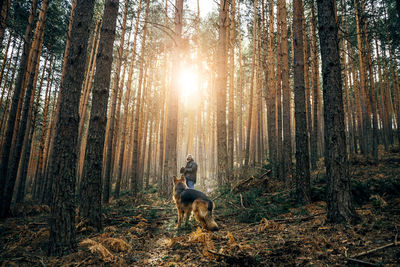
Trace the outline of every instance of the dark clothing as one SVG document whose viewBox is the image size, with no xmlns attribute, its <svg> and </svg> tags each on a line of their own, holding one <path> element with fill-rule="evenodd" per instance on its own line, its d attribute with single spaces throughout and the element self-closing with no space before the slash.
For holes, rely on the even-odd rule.
<svg viewBox="0 0 400 267">
<path fill-rule="evenodd" d="M 184 173 L 186 180 L 190 180 L 194 182 L 196 182 L 197 164 L 194 160 L 190 160 L 192 161 L 187 162 L 185 169 L 185 173 Z"/>
</svg>

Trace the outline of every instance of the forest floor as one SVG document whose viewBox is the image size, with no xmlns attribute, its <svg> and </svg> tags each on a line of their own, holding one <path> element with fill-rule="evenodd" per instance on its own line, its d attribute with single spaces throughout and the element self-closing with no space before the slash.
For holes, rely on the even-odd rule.
<svg viewBox="0 0 400 267">
<path fill-rule="evenodd" d="M 175 228 L 177 213 L 171 200 L 160 200 L 155 189 L 149 190 L 138 199 L 133 199 L 125 195 L 104 208 L 104 232 L 94 234 L 91 229 L 77 225 L 78 251 L 65 257 L 46 257 L 49 232 L 47 223 L 48 207 L 28 204 L 15 208 L 13 217 L 0 222 L 0 266 L 211 266 L 268 266 L 345 265 L 370 264 L 370 266 L 400 266 L 400 249 L 398 238 L 400 227 L 400 153 L 396 153 L 381 153 L 379 163 L 375 164 L 362 158 L 352 160 L 351 173 L 353 193 L 357 212 L 362 220 L 356 225 L 341 224 L 335 225 L 326 222 L 326 203 L 321 200 L 324 196 L 324 173 L 320 170 L 313 172 L 313 203 L 305 206 L 294 205 L 291 191 L 275 192 L 270 190 L 276 186 L 272 180 L 264 187 L 248 188 L 234 194 L 228 190 L 221 190 L 213 195 L 216 205 L 214 216 L 220 227 L 218 232 L 201 231 L 197 222 L 192 221 L 178 229 Z"/>
</svg>

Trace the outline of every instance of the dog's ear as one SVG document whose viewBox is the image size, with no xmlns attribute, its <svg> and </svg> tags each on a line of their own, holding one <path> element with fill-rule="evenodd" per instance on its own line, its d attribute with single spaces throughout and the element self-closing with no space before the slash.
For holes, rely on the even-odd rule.
<svg viewBox="0 0 400 267">
<path fill-rule="evenodd" d="M 186 182 L 186 179 L 183 173 L 181 176 L 181 180 L 185 182 Z"/>
<path fill-rule="evenodd" d="M 177 177 L 175 176 L 173 176 L 174 184 L 177 180 Z"/>
</svg>

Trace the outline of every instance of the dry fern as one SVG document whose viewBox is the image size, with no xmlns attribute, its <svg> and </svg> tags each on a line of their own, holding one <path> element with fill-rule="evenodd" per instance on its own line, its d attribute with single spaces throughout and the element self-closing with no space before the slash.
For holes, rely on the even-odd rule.
<svg viewBox="0 0 400 267">
<path fill-rule="evenodd" d="M 90 251 L 94 254 L 96 254 L 105 262 L 114 262 L 115 260 L 115 256 L 106 248 L 105 248 L 102 244 L 90 239 L 86 239 L 82 241 L 81 241 L 80 245 L 83 246 L 87 246 Z"/>
<path fill-rule="evenodd" d="M 119 252 L 129 251 L 128 252 L 132 249 L 132 246 L 128 244 L 128 243 L 121 239 L 115 238 L 110 238 L 112 237 L 101 240 L 101 242 L 107 245 L 112 251 Z"/>
<path fill-rule="evenodd" d="M 269 221 L 265 218 L 263 218 L 260 222 L 260 224 L 258 228 L 258 233 L 264 232 L 267 229 L 280 230 L 284 227 L 282 225 L 278 223 L 273 221 Z"/>
<path fill-rule="evenodd" d="M 108 226 L 104 228 L 104 232 L 116 232 L 117 230 L 118 229 L 114 226 Z"/>
</svg>

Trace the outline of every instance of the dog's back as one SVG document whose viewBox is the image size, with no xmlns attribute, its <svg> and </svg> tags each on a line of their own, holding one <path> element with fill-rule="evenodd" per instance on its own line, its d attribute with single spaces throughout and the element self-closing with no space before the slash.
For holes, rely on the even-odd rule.
<svg viewBox="0 0 400 267">
<path fill-rule="evenodd" d="M 193 203 L 196 199 L 200 199 L 205 201 L 208 202 L 209 206 L 208 210 L 212 210 L 212 206 L 213 206 L 212 202 L 203 192 L 193 189 L 187 189 L 181 193 L 181 202 L 182 204 L 186 204 Z"/>
</svg>

